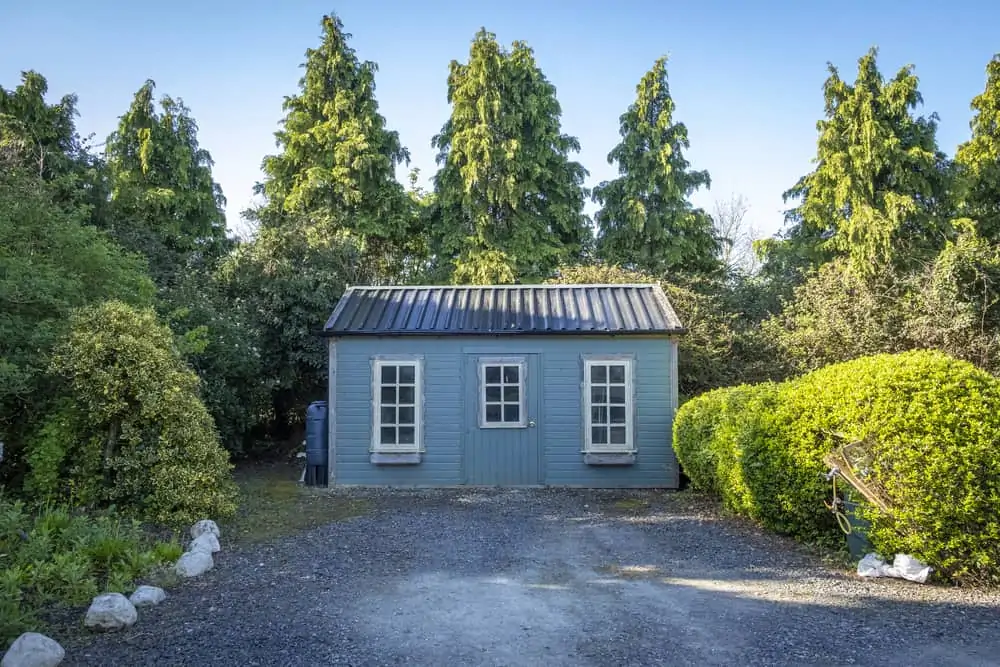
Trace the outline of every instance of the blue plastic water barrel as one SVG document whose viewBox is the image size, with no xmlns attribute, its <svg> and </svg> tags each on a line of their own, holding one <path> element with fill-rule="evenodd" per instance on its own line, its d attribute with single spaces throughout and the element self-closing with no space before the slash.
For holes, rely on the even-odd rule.
<svg viewBox="0 0 1000 667">
<path fill-rule="evenodd" d="M 327 403 L 323 401 L 316 401 L 309 405 L 306 412 L 306 462 L 308 466 L 326 466 L 328 462 L 328 418 Z"/>
</svg>

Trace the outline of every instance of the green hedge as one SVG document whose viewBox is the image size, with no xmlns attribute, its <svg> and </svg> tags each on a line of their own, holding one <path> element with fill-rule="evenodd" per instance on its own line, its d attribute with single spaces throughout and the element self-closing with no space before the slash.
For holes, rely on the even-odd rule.
<svg viewBox="0 0 1000 667">
<path fill-rule="evenodd" d="M 694 487 L 718 494 L 728 509 L 754 519 L 770 529 L 813 542 L 842 545 L 842 536 L 822 502 L 831 494 L 822 457 L 840 443 L 833 434 L 870 443 L 873 478 L 884 486 L 894 508 L 884 514 L 870 507 L 865 510 L 873 525 L 868 535 L 879 552 L 889 557 L 896 553 L 909 553 L 929 563 L 944 577 L 959 582 L 1000 582 L 1000 381 L 972 365 L 935 352 L 917 351 L 891 355 L 878 355 L 832 365 L 782 384 L 746 385 L 709 392 L 682 405 L 675 422 L 674 441 L 678 458 Z"/>
</svg>

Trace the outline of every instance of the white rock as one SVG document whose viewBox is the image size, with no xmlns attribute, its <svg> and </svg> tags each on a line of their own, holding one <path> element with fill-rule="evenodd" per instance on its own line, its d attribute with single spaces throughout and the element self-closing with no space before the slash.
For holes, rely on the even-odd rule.
<svg viewBox="0 0 1000 667">
<path fill-rule="evenodd" d="M 166 597 L 166 593 L 162 588 L 144 585 L 138 587 L 132 594 L 129 599 L 132 604 L 136 607 L 151 606 L 156 605 L 163 601 Z"/>
<path fill-rule="evenodd" d="M 175 570 L 180 576 L 187 577 L 193 577 L 198 576 L 210 570 L 215 565 L 211 554 L 201 551 L 190 551 L 183 554 L 177 562 L 175 566 Z"/>
<path fill-rule="evenodd" d="M 196 539 L 201 535 L 207 533 L 212 533 L 216 538 L 220 538 L 221 534 L 217 524 L 213 520 L 204 519 L 195 523 L 191 528 L 190 533 L 192 538 Z"/>
<path fill-rule="evenodd" d="M 123 595 L 119 593 L 105 593 L 94 598 L 86 614 L 84 622 L 86 627 L 101 630 L 116 630 L 133 625 L 137 621 L 138 615 L 135 606 Z"/>
<path fill-rule="evenodd" d="M 65 651 L 58 642 L 44 635 L 33 632 L 28 632 L 19 636 L 10 647 L 0 662 L 0 667 L 54 667 L 60 664 L 65 656 Z"/>
<path fill-rule="evenodd" d="M 219 552 L 221 548 L 218 538 L 209 531 L 200 535 L 192 541 L 189 547 L 188 551 L 202 551 L 211 554 Z"/>
</svg>

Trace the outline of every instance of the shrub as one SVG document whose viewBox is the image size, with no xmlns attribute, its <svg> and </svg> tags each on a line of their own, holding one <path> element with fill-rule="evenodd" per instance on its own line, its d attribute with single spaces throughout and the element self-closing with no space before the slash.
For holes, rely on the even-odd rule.
<svg viewBox="0 0 1000 667">
<path fill-rule="evenodd" d="M 869 535 L 876 549 L 886 555 L 909 553 L 933 565 L 941 576 L 957 581 L 1000 581 L 1000 399 L 1000 381 L 969 364 L 936 352 L 916 351 L 892 355 L 877 355 L 830 366 L 779 385 L 761 385 L 711 392 L 680 407 L 675 424 L 675 449 L 694 485 L 718 493 L 728 507 L 776 531 L 828 545 L 840 540 L 833 517 L 822 505 L 831 488 L 822 475 L 828 468 L 821 458 L 843 439 L 865 442 L 872 464 L 866 474 L 884 488 L 892 507 L 886 513 L 869 506 L 864 512 L 873 521 Z"/>
<path fill-rule="evenodd" d="M 83 605 L 101 591 L 129 592 L 134 586 L 134 582 L 159 565 L 173 562 L 180 545 L 171 541 L 155 541 L 142 530 L 138 523 L 107 513 L 91 516 L 74 513 L 65 506 L 48 506 L 35 513 L 29 512 L 23 503 L 0 497 L 0 646 L 4 646 L 23 631 L 37 627 L 39 610 L 52 604 Z"/>
<path fill-rule="evenodd" d="M 66 487 L 69 501 L 84 506 L 115 506 L 132 515 L 158 524 L 181 525 L 206 517 L 221 518 L 234 514 L 237 490 L 231 478 L 228 455 L 219 444 L 213 421 L 197 394 L 198 379 L 179 357 L 169 329 L 159 323 L 151 310 L 139 311 L 117 301 L 82 310 L 73 318 L 70 336 L 57 348 L 52 367 L 68 387 L 68 401 L 48 417 L 37 438 L 29 444 L 28 460 L 32 465 L 28 488 L 51 495 Z"/>
</svg>

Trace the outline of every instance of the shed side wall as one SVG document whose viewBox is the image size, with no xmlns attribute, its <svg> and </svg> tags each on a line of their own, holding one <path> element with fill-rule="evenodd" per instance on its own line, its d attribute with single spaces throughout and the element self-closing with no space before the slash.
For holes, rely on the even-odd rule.
<svg viewBox="0 0 1000 667">
<path fill-rule="evenodd" d="M 671 445 L 672 422 L 676 407 L 672 403 L 675 346 L 666 338 L 555 336 L 492 338 L 451 336 L 445 337 L 347 337 L 336 340 L 335 439 L 336 484 L 411 486 L 452 486 L 466 483 L 463 465 L 464 429 L 476 427 L 475 412 L 471 419 L 465 419 L 464 354 L 539 354 L 542 371 L 541 414 L 534 416 L 540 430 L 540 444 L 544 449 L 542 477 L 546 485 L 608 488 L 677 487 L 679 470 Z M 582 360 L 584 354 L 632 354 L 635 359 L 635 441 L 638 451 L 635 464 L 628 466 L 593 466 L 584 464 L 582 449 L 583 435 L 581 398 Z M 424 358 L 424 451 L 420 464 L 411 466 L 375 466 L 370 463 L 371 421 L 371 363 L 374 356 L 391 354 L 418 354 Z"/>
</svg>

